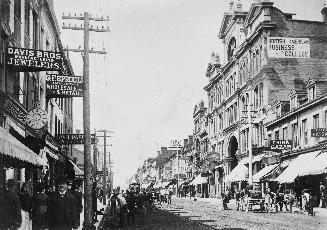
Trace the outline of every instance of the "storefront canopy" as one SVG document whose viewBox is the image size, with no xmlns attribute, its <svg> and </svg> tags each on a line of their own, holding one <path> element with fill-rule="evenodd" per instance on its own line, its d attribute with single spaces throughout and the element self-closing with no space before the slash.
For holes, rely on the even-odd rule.
<svg viewBox="0 0 327 230">
<path fill-rule="evenodd" d="M 327 172 L 327 152 L 321 152 L 321 153 L 317 155 L 314 159 L 312 163 L 310 163 L 310 169 L 303 172 L 299 174 L 299 176 L 316 175 L 323 174 Z"/>
<path fill-rule="evenodd" d="M 254 175 L 253 176 L 253 182 L 257 182 L 256 183 L 260 182 L 261 179 L 266 175 L 276 168 L 279 165 L 277 164 L 271 164 L 273 165 L 268 165 L 262 169 Z"/>
<path fill-rule="evenodd" d="M 2 154 L 6 155 L 10 157 L 16 158 L 22 161 L 28 162 L 35 165 L 43 166 L 47 166 L 47 161 L 41 157 L 31 150 L 29 148 L 19 141 L 9 133 L 4 130 L 4 129 L 0 127 L 0 154 Z"/>
<path fill-rule="evenodd" d="M 320 151 L 321 150 L 308 153 L 303 154 L 297 157 L 297 158 L 290 162 L 288 168 L 287 168 L 273 181 L 276 181 L 280 183 L 290 183 L 294 182 L 294 179 L 300 175 L 302 173 L 309 171 L 312 169 L 311 163 L 313 162 L 316 157 L 320 152 Z"/>
<path fill-rule="evenodd" d="M 70 160 L 68 161 L 74 166 L 75 176 L 80 176 L 84 174 L 84 172 L 80 169 L 78 167 L 75 163 Z"/>
<path fill-rule="evenodd" d="M 196 178 L 195 176 L 195 179 L 189 184 L 194 185 L 195 185 L 207 183 L 207 177 L 202 177 L 200 173 Z"/>
<path fill-rule="evenodd" d="M 247 180 L 246 175 L 248 175 L 248 168 L 243 164 L 247 162 L 243 160 L 241 161 L 240 161 L 236 167 L 226 176 L 225 181 L 226 182 L 232 182 L 245 181 Z"/>
</svg>

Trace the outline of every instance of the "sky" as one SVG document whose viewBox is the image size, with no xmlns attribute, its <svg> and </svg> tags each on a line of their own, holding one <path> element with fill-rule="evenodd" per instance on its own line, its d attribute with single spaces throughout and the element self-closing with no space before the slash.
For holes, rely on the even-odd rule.
<svg viewBox="0 0 327 230">
<path fill-rule="evenodd" d="M 205 75 L 212 51 L 219 53 L 222 57 L 222 43 L 217 37 L 224 12 L 229 11 L 229 0 L 71 0 L 53 0 L 60 28 L 62 24 L 81 25 L 83 21 L 69 21 L 60 19 L 63 14 L 68 15 L 80 14 L 87 10 L 93 16 L 99 15 L 111 18 L 109 22 L 90 22 L 94 27 L 109 26 L 110 33 L 90 33 L 90 46 L 99 51 L 104 48 L 108 51 L 107 55 L 90 55 L 91 128 L 91 130 L 107 129 L 115 132 L 108 142 L 113 146 L 108 147 L 112 157 L 114 176 L 114 186 L 125 186 L 126 179 L 131 177 L 144 160 L 155 155 L 161 146 L 168 146 L 171 140 L 187 138 L 193 131 L 193 112 L 195 105 L 202 100 L 206 101 L 206 94 L 203 88 L 208 80 Z M 326 0 L 275 0 L 275 6 L 285 12 L 297 14 L 293 17 L 299 19 L 321 21 L 322 17 L 320 12 Z M 61 30 L 61 38 L 64 46 L 71 48 L 83 47 L 83 31 Z M 82 99 L 74 97 L 74 129 L 83 129 L 82 106 Z M 82 75 L 83 71 L 81 53 L 69 53 L 75 75 Z M 243 9 L 248 10 L 253 0 L 243 0 Z"/>
</svg>

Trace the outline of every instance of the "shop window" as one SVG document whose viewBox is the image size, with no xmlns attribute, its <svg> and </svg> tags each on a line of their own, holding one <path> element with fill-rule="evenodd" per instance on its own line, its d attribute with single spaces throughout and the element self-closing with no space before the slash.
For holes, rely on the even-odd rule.
<svg viewBox="0 0 327 230">
<path fill-rule="evenodd" d="M 288 132 L 287 127 L 284 127 L 282 130 L 282 136 L 283 140 L 288 140 Z"/>
</svg>

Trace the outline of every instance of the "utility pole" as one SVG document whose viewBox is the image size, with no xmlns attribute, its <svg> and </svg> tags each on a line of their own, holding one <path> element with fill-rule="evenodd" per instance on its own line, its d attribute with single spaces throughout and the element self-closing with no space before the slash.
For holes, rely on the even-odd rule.
<svg viewBox="0 0 327 230">
<path fill-rule="evenodd" d="M 97 29 L 90 28 L 89 21 L 109 21 L 109 18 L 91 18 L 88 12 L 84 12 L 84 17 L 83 15 L 77 16 L 70 16 L 70 13 L 67 17 L 63 15 L 62 19 L 71 19 L 80 20 L 84 21 L 84 26 L 79 27 L 75 26 L 71 27 L 70 24 L 67 26 L 63 25 L 62 29 L 79 30 L 84 30 L 84 49 L 76 49 L 71 51 L 75 52 L 79 52 L 83 53 L 83 78 L 84 82 L 83 84 L 84 88 L 83 95 L 83 117 L 84 139 L 84 217 L 83 230 L 90 230 L 96 229 L 92 222 L 92 184 L 91 179 L 92 175 L 91 154 L 91 144 L 90 121 L 90 103 L 89 80 L 89 53 L 93 53 L 106 54 L 106 51 L 96 52 L 98 51 L 89 50 L 89 31 L 100 32 L 109 32 L 109 28 L 105 29 L 104 27 L 101 29 L 95 28 Z"/>
<path fill-rule="evenodd" d="M 103 148 L 104 146 L 103 161 L 103 170 L 102 168 L 103 175 L 102 179 L 103 195 L 103 204 L 106 205 L 107 193 L 107 186 L 106 188 L 107 182 L 107 165 L 106 161 L 107 162 L 106 158 L 107 152 L 107 148 L 106 150 L 107 145 L 106 141 L 107 137 L 113 137 L 111 136 L 107 136 L 107 132 L 109 132 L 114 133 L 111 131 L 109 131 L 105 129 L 103 130 L 98 130 L 98 132 L 102 132 L 105 134 L 102 136 L 96 136 L 99 137 L 103 137 L 104 139 L 104 143 Z M 109 153 L 109 167 L 110 165 L 110 151 Z M 110 191 L 109 189 L 108 194 Z M 110 144 L 109 146 L 111 146 Z"/>
</svg>

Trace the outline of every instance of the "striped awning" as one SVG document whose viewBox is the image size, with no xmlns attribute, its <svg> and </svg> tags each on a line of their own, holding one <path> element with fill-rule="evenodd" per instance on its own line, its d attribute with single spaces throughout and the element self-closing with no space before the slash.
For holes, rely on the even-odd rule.
<svg viewBox="0 0 327 230">
<path fill-rule="evenodd" d="M 31 150 L 29 148 L 19 141 L 3 128 L 0 127 L 0 154 L 6 155 L 10 157 L 18 159 L 35 165 L 42 166 L 47 166 L 47 161 Z"/>
</svg>

